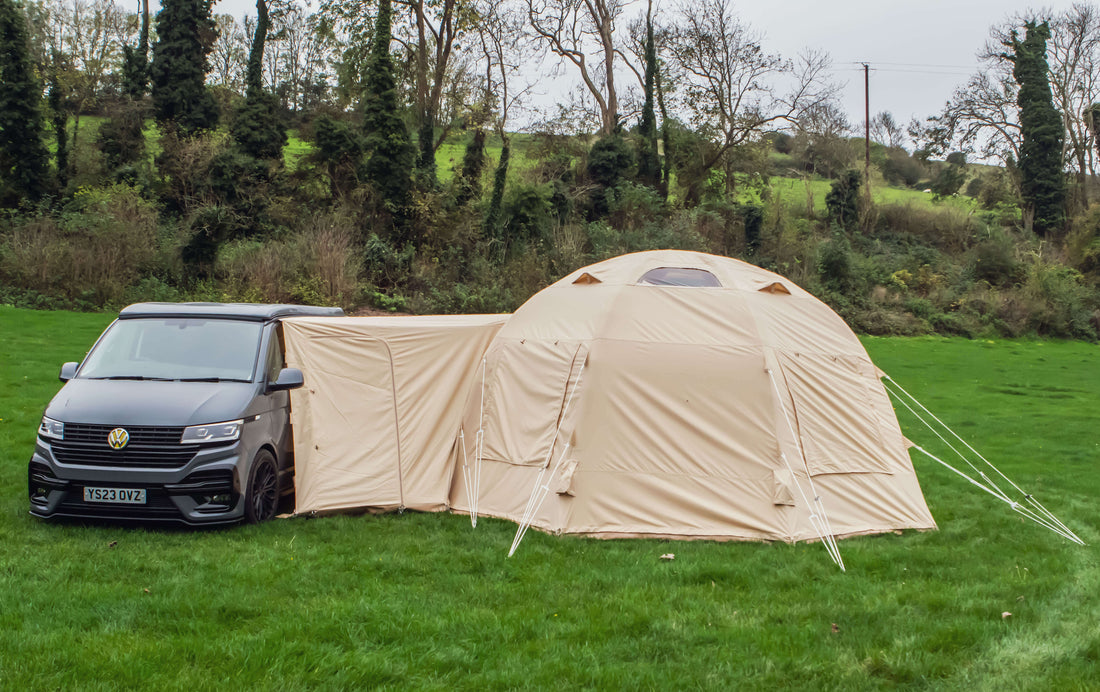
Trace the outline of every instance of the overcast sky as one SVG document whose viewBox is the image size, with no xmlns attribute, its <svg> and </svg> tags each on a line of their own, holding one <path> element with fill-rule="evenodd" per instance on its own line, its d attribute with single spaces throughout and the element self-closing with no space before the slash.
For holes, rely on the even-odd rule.
<svg viewBox="0 0 1100 692">
<path fill-rule="evenodd" d="M 1044 7 L 1056 13 L 1071 7 L 1071 0 L 1028 2 L 1021 0 L 925 0 L 903 3 L 896 0 L 773 0 L 733 3 L 742 20 L 762 35 L 762 43 L 766 51 L 792 58 L 806 48 L 825 50 L 832 58 L 838 80 L 845 83 L 840 99 L 854 126 L 863 122 L 864 88 L 861 62 L 870 63 L 870 106 L 872 115 L 889 110 L 903 126 L 914 116 L 922 119 L 938 112 L 956 87 L 977 69 L 976 55 L 986 42 L 991 26 L 1028 9 Z M 255 0 L 217 0 L 213 11 L 238 16 L 255 13 Z M 678 0 L 656 0 L 656 4 L 671 8 Z"/>
</svg>

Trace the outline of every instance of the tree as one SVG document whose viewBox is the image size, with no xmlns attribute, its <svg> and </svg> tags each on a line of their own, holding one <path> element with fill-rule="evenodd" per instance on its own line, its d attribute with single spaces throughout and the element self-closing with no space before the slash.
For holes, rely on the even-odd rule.
<svg viewBox="0 0 1100 692">
<path fill-rule="evenodd" d="M 1063 229 L 1065 217 L 1065 184 L 1062 155 L 1064 125 L 1061 116 L 1053 105 L 1048 75 L 1046 47 L 1050 34 L 1049 24 L 1030 21 L 1025 24 L 1025 36 L 1021 42 L 1016 31 L 1005 44 L 1012 52 L 1004 56 L 1014 64 L 1013 76 L 1019 87 L 1017 98 L 1022 138 L 1019 163 L 1025 223 L 1042 236 Z"/>
<path fill-rule="evenodd" d="M 904 130 L 889 111 L 882 111 L 871 119 L 871 135 L 873 140 L 889 148 L 902 148 L 904 144 Z"/>
<path fill-rule="evenodd" d="M 854 152 L 847 138 L 851 131 L 851 127 L 846 115 L 837 105 L 831 102 L 826 102 L 806 109 L 796 121 L 796 133 L 792 146 L 792 154 L 805 170 L 813 174 L 829 177 L 836 177 L 852 164 Z"/>
<path fill-rule="evenodd" d="M 859 192 L 861 184 L 861 175 L 859 171 L 854 169 L 849 169 L 838 176 L 826 196 L 827 218 L 839 227 L 851 231 L 859 220 Z"/>
<path fill-rule="evenodd" d="M 458 205 L 464 205 L 480 194 L 481 177 L 485 166 L 485 148 L 486 134 L 484 128 L 479 126 L 475 131 L 465 150 L 461 170 L 458 177 L 455 200 Z"/>
<path fill-rule="evenodd" d="M 365 146 L 367 157 L 363 172 L 365 180 L 373 187 L 381 203 L 382 208 L 394 221 L 395 240 L 404 241 L 412 186 L 411 177 L 414 161 L 414 152 L 401 112 L 390 52 L 392 9 L 390 0 L 380 0 L 373 41 L 367 67 L 364 112 Z"/>
<path fill-rule="evenodd" d="M 511 140 L 507 131 L 507 124 L 511 110 L 523 97 L 529 87 L 517 89 L 512 86 L 522 64 L 523 36 L 520 26 L 523 20 L 510 13 L 499 3 L 492 0 L 482 0 L 475 6 L 479 20 L 477 24 L 478 36 L 484 61 L 485 77 L 484 91 L 486 103 L 491 101 L 495 103 L 497 114 L 495 129 L 502 142 L 502 150 L 493 178 L 493 185 L 483 227 L 484 235 L 495 240 L 502 240 L 501 213 L 511 153 Z"/>
<path fill-rule="evenodd" d="M 1100 154 L 1100 103 L 1092 103 L 1087 110 L 1086 115 L 1093 141 L 1096 144 L 1098 157 Z"/>
<path fill-rule="evenodd" d="M 249 42 L 240 24 L 231 14 L 220 14 L 215 17 L 217 37 L 212 47 L 211 71 L 210 76 L 213 83 L 232 90 L 239 90 L 244 83 L 249 49 Z"/>
<path fill-rule="evenodd" d="M 139 40 L 136 49 L 127 44 L 123 46 L 123 91 L 130 99 L 139 99 L 143 97 L 148 86 L 149 72 L 148 58 L 149 40 L 149 0 L 142 0 L 142 13 Z"/>
<path fill-rule="evenodd" d="M 211 0 L 163 0 L 161 10 L 156 17 L 157 35 L 150 72 L 154 113 L 158 121 L 175 129 L 185 136 L 191 136 L 202 130 L 211 129 L 217 124 L 218 114 L 214 99 L 205 86 L 209 55 L 215 35 L 215 25 L 211 17 Z"/>
<path fill-rule="evenodd" d="M 287 140 L 285 127 L 279 115 L 277 98 L 262 87 L 262 68 L 264 48 L 270 24 L 266 0 L 257 0 L 257 21 L 249 57 L 246 79 L 247 86 L 245 103 L 236 117 L 231 128 L 231 134 L 242 151 L 255 158 L 281 161 L 283 148 Z"/>
<path fill-rule="evenodd" d="M 0 52 L 0 91 L 0 205 L 9 207 L 18 205 L 22 199 L 37 201 L 48 191 L 48 153 L 43 142 L 40 105 L 41 87 L 35 77 L 31 60 L 25 18 L 19 6 L 12 0 L 0 0 L 0 45 L 5 47 Z"/>
<path fill-rule="evenodd" d="M 644 103 L 638 129 L 638 134 L 641 141 L 638 156 L 638 181 L 657 190 L 661 182 L 661 171 L 658 153 L 656 116 L 655 111 L 655 86 L 658 68 L 652 14 L 652 2 L 650 2 L 646 17 L 646 36 L 644 54 Z"/>
<path fill-rule="evenodd" d="M 1096 159 L 1092 144 L 1094 137 L 1088 111 L 1090 105 L 1100 99 L 1100 11 L 1092 4 L 1075 3 L 1070 9 L 1052 19 L 1050 24 L 1051 38 L 1048 43 L 1049 61 L 1049 73 L 1053 102 L 1064 117 L 1067 161 L 1076 173 L 1076 200 L 1081 208 L 1087 207 L 1090 195 L 1089 186 L 1097 174 Z"/>
<path fill-rule="evenodd" d="M 626 4 L 626 0 L 526 0 L 528 22 L 535 35 L 547 45 L 551 52 L 574 66 L 588 92 L 596 102 L 601 122 L 599 133 L 606 136 L 613 133 L 619 122 L 619 99 L 615 81 L 616 58 L 636 72 L 614 43 L 616 23 Z M 597 61 L 595 66 L 590 64 L 589 59 Z"/>
<path fill-rule="evenodd" d="M 51 70 L 48 94 L 48 104 L 54 130 L 56 145 L 56 156 L 57 178 L 59 188 L 64 188 L 68 173 L 68 133 L 67 128 L 69 112 L 63 89 L 60 83 L 57 66 L 59 60 L 56 55 L 53 61 L 55 68 Z"/>
<path fill-rule="evenodd" d="M 706 171 L 721 163 L 731 149 L 761 136 L 766 127 L 779 121 L 795 122 L 805 111 L 830 103 L 836 88 L 825 79 L 831 62 L 825 54 L 806 53 L 793 62 L 765 52 L 756 34 L 740 21 L 727 0 L 703 0 L 681 5 L 681 24 L 673 29 L 670 48 L 672 56 L 682 76 L 684 106 L 701 134 L 715 144 L 706 154 L 701 167 Z M 774 85 L 784 80 L 792 84 L 789 91 L 781 94 Z M 727 186 L 733 187 L 733 176 L 727 175 Z"/>
</svg>

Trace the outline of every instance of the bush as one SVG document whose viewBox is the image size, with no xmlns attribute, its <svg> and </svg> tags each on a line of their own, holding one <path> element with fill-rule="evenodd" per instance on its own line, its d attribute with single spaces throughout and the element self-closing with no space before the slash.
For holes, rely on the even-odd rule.
<svg viewBox="0 0 1100 692">
<path fill-rule="evenodd" d="M 882 171 L 884 179 L 891 184 L 911 187 L 917 184 L 925 174 L 925 166 L 919 161 L 911 157 L 903 148 L 892 148 L 887 151 L 886 159 L 882 165 Z"/>
<path fill-rule="evenodd" d="M 850 294 L 854 285 L 854 276 L 851 246 L 846 236 L 839 227 L 834 227 L 832 238 L 821 245 L 818 251 L 817 262 L 818 273 L 823 286 L 828 290 L 843 294 Z"/>
<path fill-rule="evenodd" d="M 985 281 L 994 286 L 1010 286 L 1022 278 L 1023 264 L 1017 259 L 1015 243 L 1006 235 L 1001 232 L 975 245 L 971 254 L 972 258 L 971 266 L 974 277 L 979 280 Z"/>
<path fill-rule="evenodd" d="M 101 306 L 121 299 L 126 289 L 152 262 L 156 252 L 156 210 L 133 188 L 123 185 L 80 190 L 59 217 L 36 216 L 15 220 L 0 238 L 0 279 L 7 284 L 73 303 Z"/>
<path fill-rule="evenodd" d="M 1022 288 L 1022 296 L 1029 304 L 1029 326 L 1036 334 L 1055 337 L 1097 339 L 1097 333 L 1092 323 L 1093 311 L 1098 308 L 1096 296 L 1083 283 L 1081 274 L 1075 269 L 1047 261 L 1037 256 L 1029 268 L 1026 280 Z"/>
<path fill-rule="evenodd" d="M 861 183 L 861 175 L 858 170 L 850 169 L 840 174 L 832 185 L 826 197 L 827 216 L 830 221 L 847 230 L 853 230 L 859 219 L 859 191 Z"/>
</svg>

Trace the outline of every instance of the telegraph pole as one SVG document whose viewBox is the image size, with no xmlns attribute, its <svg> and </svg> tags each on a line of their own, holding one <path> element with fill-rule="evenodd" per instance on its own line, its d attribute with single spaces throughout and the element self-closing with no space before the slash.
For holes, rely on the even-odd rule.
<svg viewBox="0 0 1100 692">
<path fill-rule="evenodd" d="M 870 153 L 870 120 L 869 97 L 869 63 L 865 62 L 861 64 L 863 65 L 865 80 L 865 179 L 868 208 L 871 203 Z"/>
</svg>

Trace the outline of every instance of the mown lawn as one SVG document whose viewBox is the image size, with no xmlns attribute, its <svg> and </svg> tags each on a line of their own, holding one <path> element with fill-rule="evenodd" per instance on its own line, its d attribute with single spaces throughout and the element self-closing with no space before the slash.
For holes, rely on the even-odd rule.
<svg viewBox="0 0 1100 692">
<path fill-rule="evenodd" d="M 1028 523 L 936 465 L 914 458 L 939 531 L 849 539 L 839 543 L 849 570 L 841 574 L 820 545 L 588 540 L 529 533 L 515 558 L 505 557 L 515 525 L 485 520 L 474 531 L 462 516 L 415 514 L 276 521 L 266 525 L 197 532 L 44 523 L 26 515 L 25 472 L 41 410 L 59 384 L 55 376 L 62 361 L 78 360 L 112 316 L 0 309 L 0 689 L 440 689 L 587 688 L 1093 690 L 1100 680 L 1100 568 L 1094 547 L 1078 547 Z M 1100 406 L 1100 371 L 1096 344 L 869 338 L 865 341 L 875 361 L 975 443 L 1093 545 L 1099 541 L 1096 412 Z M 903 420 L 906 433 L 932 450 L 931 438 Z"/>
</svg>

